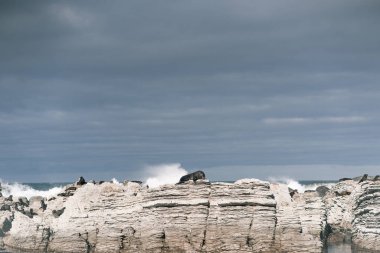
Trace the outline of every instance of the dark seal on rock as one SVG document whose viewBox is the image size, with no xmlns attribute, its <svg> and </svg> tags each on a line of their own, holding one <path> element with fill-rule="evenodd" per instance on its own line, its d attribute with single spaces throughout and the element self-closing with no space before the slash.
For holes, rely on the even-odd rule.
<svg viewBox="0 0 380 253">
<path fill-rule="evenodd" d="M 85 179 L 81 176 L 75 184 L 79 186 L 85 185 L 86 183 Z"/>
<path fill-rule="evenodd" d="M 179 184 L 184 183 L 191 180 L 195 182 L 196 181 L 200 179 L 205 179 L 206 177 L 205 178 L 205 173 L 202 171 L 197 171 L 192 173 L 191 173 L 184 176 L 180 178 Z"/>
<path fill-rule="evenodd" d="M 364 174 L 360 180 L 359 179 L 359 183 L 361 183 L 367 180 L 368 178 L 368 174 Z"/>
<path fill-rule="evenodd" d="M 318 193 L 320 197 L 324 197 L 326 194 L 330 189 L 328 187 L 324 186 L 320 186 L 316 188 L 316 192 Z"/>
</svg>

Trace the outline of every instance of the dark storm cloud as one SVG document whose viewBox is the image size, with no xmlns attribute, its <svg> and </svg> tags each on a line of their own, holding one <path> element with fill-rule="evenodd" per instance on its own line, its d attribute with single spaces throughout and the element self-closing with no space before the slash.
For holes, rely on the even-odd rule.
<svg viewBox="0 0 380 253">
<path fill-rule="evenodd" d="M 287 175 L 300 178 L 329 178 L 328 170 L 323 174 L 313 171 L 321 165 L 328 167 L 347 165 L 347 171 L 336 169 L 343 177 L 365 172 L 376 173 L 374 165 L 379 165 L 380 135 L 378 129 L 380 36 L 378 32 L 380 4 L 376 1 L 238 1 L 197 1 L 169 2 L 145 1 L 12 1 L 0 2 L 0 168 L 3 178 L 38 181 L 45 180 L 54 181 L 71 180 L 81 174 L 94 178 L 114 177 L 139 177 L 141 168 L 148 164 L 180 162 L 187 168 L 204 168 L 216 179 L 236 178 L 243 176 L 262 177 Z M 359 166 L 366 166 L 359 172 Z M 231 171 L 227 168 L 240 168 Z"/>
</svg>

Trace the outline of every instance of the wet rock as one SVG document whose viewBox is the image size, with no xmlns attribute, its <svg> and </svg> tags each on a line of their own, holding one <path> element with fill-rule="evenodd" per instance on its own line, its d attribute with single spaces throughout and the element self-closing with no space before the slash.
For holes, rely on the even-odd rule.
<svg viewBox="0 0 380 253">
<path fill-rule="evenodd" d="M 340 181 L 338 182 L 348 181 L 349 180 L 353 180 L 350 178 L 342 178 L 338 180 Z"/>
</svg>

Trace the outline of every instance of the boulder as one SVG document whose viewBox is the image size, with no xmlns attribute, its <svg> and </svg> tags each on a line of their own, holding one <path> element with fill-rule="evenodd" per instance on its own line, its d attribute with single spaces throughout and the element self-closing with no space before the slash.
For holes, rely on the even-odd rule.
<svg viewBox="0 0 380 253">
<path fill-rule="evenodd" d="M 338 180 L 340 181 L 338 182 L 348 181 L 349 180 L 353 180 L 350 178 L 342 178 Z"/>
</svg>

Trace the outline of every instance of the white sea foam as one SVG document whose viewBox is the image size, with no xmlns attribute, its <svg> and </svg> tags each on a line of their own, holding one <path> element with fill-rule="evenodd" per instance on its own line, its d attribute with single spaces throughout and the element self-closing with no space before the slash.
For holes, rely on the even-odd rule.
<svg viewBox="0 0 380 253">
<path fill-rule="evenodd" d="M 11 195 L 14 196 L 21 197 L 21 196 L 29 198 L 33 196 L 40 196 L 49 198 L 50 197 L 54 196 L 63 191 L 64 187 L 54 187 L 47 190 L 37 190 L 27 185 L 15 182 L 16 183 L 8 183 L 1 180 L 0 180 L 2 191 L 3 196 L 7 197 Z"/>
<path fill-rule="evenodd" d="M 280 178 L 270 177 L 268 180 L 272 182 L 275 182 L 287 184 L 288 187 L 292 189 L 296 190 L 301 193 L 305 192 L 307 190 L 314 190 L 318 187 L 323 185 L 329 188 L 335 184 L 333 183 L 322 183 L 306 184 L 308 185 L 302 184 L 296 180 L 290 178 L 282 177 Z"/>
<path fill-rule="evenodd" d="M 185 169 L 181 167 L 181 164 L 176 163 L 178 164 L 165 164 L 154 166 L 150 166 L 145 169 L 145 173 L 147 176 L 145 182 L 145 184 L 152 188 L 158 187 L 158 186 L 166 184 L 174 184 L 179 182 L 180 178 L 188 173 Z"/>
<path fill-rule="evenodd" d="M 111 182 L 112 180 L 112 183 L 119 185 L 121 185 L 123 184 L 119 182 L 116 178 L 112 178 Z"/>
</svg>

